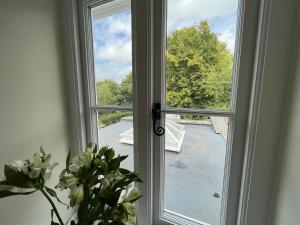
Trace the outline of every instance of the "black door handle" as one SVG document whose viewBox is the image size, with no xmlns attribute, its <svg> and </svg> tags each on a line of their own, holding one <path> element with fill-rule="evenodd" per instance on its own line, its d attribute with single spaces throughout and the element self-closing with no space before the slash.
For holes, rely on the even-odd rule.
<svg viewBox="0 0 300 225">
<path fill-rule="evenodd" d="M 159 103 L 154 103 L 152 109 L 152 114 L 153 126 L 153 130 L 154 134 L 158 136 L 162 136 L 165 132 L 165 129 L 164 128 L 160 126 L 156 128 L 156 121 L 161 119 L 161 104 Z"/>
</svg>

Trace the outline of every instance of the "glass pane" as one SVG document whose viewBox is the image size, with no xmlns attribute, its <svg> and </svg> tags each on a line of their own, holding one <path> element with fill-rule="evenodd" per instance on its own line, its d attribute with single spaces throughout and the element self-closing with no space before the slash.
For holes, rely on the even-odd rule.
<svg viewBox="0 0 300 225">
<path fill-rule="evenodd" d="M 166 101 L 168 107 L 194 108 L 211 109 L 230 109 L 232 82 L 233 57 L 235 49 L 236 28 L 238 0 L 167 0 L 167 25 L 166 76 Z"/>
<path fill-rule="evenodd" d="M 97 104 L 102 105 L 113 105 L 132 106 L 132 39 L 131 18 L 130 1 L 120 1 L 116 0 L 99 6 L 92 9 L 92 24 L 93 36 L 94 56 L 95 78 L 96 86 Z"/>
<path fill-rule="evenodd" d="M 169 212 L 213 225 L 220 225 L 220 218 L 222 194 L 226 149 L 226 145 L 228 126 L 228 117 L 211 117 L 196 115 L 181 115 L 167 114 L 165 118 L 165 155 L 164 198 L 164 208 L 165 212 Z"/>
<path fill-rule="evenodd" d="M 100 146 L 107 145 L 113 148 L 116 152 L 116 154 L 124 155 L 128 155 L 128 158 L 121 163 L 122 167 L 127 169 L 134 170 L 134 161 L 133 138 L 133 112 L 119 112 L 115 111 L 111 112 L 102 112 L 98 111 L 98 140 Z"/>
</svg>

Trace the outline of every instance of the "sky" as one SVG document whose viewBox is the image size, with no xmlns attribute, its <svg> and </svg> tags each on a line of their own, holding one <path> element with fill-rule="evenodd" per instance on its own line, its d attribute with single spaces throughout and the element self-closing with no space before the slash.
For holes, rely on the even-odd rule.
<svg viewBox="0 0 300 225">
<path fill-rule="evenodd" d="M 93 21 L 93 34 L 94 54 L 96 81 L 107 79 L 112 79 L 118 83 L 120 83 L 132 69 L 132 54 L 131 15 L 131 11 L 127 11 L 118 14 Z M 220 40 L 226 43 L 229 50 L 233 53 L 235 40 L 237 9 L 238 0 L 168 0 L 167 9 L 167 34 L 171 33 L 177 29 L 196 24 L 202 20 L 207 19 L 211 28 L 211 30 L 217 34 Z"/>
</svg>

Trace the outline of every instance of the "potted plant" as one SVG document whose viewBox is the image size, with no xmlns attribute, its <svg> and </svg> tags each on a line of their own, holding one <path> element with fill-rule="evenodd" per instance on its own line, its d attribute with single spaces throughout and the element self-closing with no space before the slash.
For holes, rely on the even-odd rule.
<svg viewBox="0 0 300 225">
<path fill-rule="evenodd" d="M 52 176 L 52 170 L 59 164 L 51 161 L 51 154 L 46 154 L 41 146 L 40 153 L 34 154 L 32 159 L 23 161 L 19 160 L 12 161 L 6 164 L 4 168 L 5 180 L 0 181 L 0 198 L 17 195 L 29 195 L 37 192 L 41 192 L 51 205 L 51 225 L 64 225 L 68 224 L 75 225 L 136 225 L 135 203 L 141 196 L 139 189 L 133 186 L 133 182 L 142 182 L 137 174 L 126 169 L 120 167 L 121 162 L 127 158 L 127 156 L 115 156 L 115 151 L 107 146 L 99 148 L 97 146 L 90 145 L 77 156 L 70 160 L 70 151 L 66 160 L 66 167 L 61 173 L 59 177 L 59 181 L 55 188 L 61 190 L 69 190 L 69 204 L 65 204 L 59 199 L 55 190 L 47 186 L 47 180 Z M 71 207 L 75 210 L 76 218 L 68 221 L 63 220 L 53 200 Z"/>
</svg>

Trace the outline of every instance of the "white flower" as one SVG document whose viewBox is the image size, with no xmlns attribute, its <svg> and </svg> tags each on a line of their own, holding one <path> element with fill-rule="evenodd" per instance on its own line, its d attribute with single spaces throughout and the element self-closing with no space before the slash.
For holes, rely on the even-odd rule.
<svg viewBox="0 0 300 225">
<path fill-rule="evenodd" d="M 26 175 L 29 175 L 28 166 L 29 165 L 25 165 L 21 167 L 22 173 Z"/>
<path fill-rule="evenodd" d="M 133 204 L 129 202 L 126 202 L 121 204 L 123 208 L 128 214 L 132 216 L 135 215 L 135 208 Z"/>
<path fill-rule="evenodd" d="M 22 170 L 23 165 L 24 167 L 24 162 L 20 160 L 15 160 L 10 162 L 8 163 L 10 164 L 7 164 L 9 167 L 10 168 L 16 172 L 21 172 Z"/>
<path fill-rule="evenodd" d="M 31 159 L 30 164 L 27 165 L 27 168 L 23 168 L 22 170 L 24 174 L 28 174 L 29 176 L 30 179 L 35 179 L 40 176 L 40 174 L 42 175 L 45 180 L 47 180 L 51 177 L 52 173 L 50 172 L 59 164 L 57 163 L 52 163 L 50 162 L 51 158 L 51 155 L 49 154 L 47 155 L 35 153 L 33 156 L 32 161 Z M 29 170 L 30 172 L 28 173 L 28 167 L 30 168 Z M 41 171 L 45 171 L 42 174 L 41 173 Z"/>
<path fill-rule="evenodd" d="M 32 179 L 36 179 L 40 174 L 41 172 L 41 168 L 33 168 L 29 173 L 29 177 Z"/>
<path fill-rule="evenodd" d="M 71 174 L 66 174 L 68 175 L 65 175 L 61 177 L 58 185 L 56 186 L 62 189 L 70 188 L 71 186 L 75 186 L 77 184 L 78 180 L 79 179 Z"/>
<path fill-rule="evenodd" d="M 47 169 L 45 172 L 45 174 L 43 176 L 45 180 L 49 180 L 52 174 L 51 170 Z"/>
<path fill-rule="evenodd" d="M 137 188 L 133 188 L 129 194 L 123 199 L 123 202 L 132 202 L 138 199 L 141 195 L 141 191 Z"/>
<path fill-rule="evenodd" d="M 32 180 L 35 180 L 40 177 L 41 179 L 48 180 L 51 176 L 51 171 L 56 167 L 58 163 L 51 163 L 51 155 L 49 154 L 46 155 L 43 150 L 41 153 L 43 154 L 35 153 L 33 156 L 31 160 L 24 160 L 26 161 L 16 160 L 12 161 L 7 164 L 6 164 L 9 168 L 17 173 L 20 173 L 24 175 L 28 178 Z"/>
<path fill-rule="evenodd" d="M 84 198 L 84 189 L 82 184 L 77 187 L 76 185 L 71 188 L 71 191 L 69 195 L 70 201 L 70 205 L 73 206 L 80 204 Z"/>
<path fill-rule="evenodd" d="M 73 163 L 69 166 L 69 170 L 73 173 L 78 173 L 78 172 L 80 169 L 80 165 Z"/>
<path fill-rule="evenodd" d="M 85 150 L 81 152 L 79 156 L 75 158 L 75 164 L 80 167 L 83 165 L 84 166 L 88 169 L 92 168 L 91 167 L 91 166 L 93 159 L 94 156 L 93 151 L 91 148 L 86 148 Z"/>
<path fill-rule="evenodd" d="M 33 155 L 33 158 L 31 162 L 31 167 L 34 168 L 41 168 L 42 166 L 42 157 L 40 157 L 40 155 L 36 153 Z"/>
</svg>

